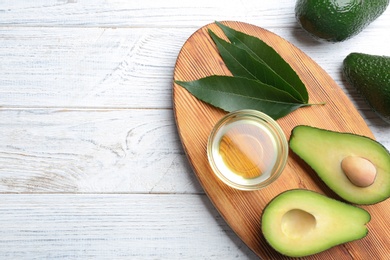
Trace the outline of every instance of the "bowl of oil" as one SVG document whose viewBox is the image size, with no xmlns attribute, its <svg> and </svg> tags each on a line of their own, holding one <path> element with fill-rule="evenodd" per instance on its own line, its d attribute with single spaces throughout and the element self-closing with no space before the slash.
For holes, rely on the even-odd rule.
<svg viewBox="0 0 390 260">
<path fill-rule="evenodd" d="M 231 187 L 242 190 L 257 190 L 266 187 L 277 179 L 285 168 L 288 156 L 288 145 L 285 134 L 277 122 L 267 115 L 261 112 L 254 110 L 239 110 L 228 114 L 221 118 L 214 127 L 209 137 L 207 147 L 207 156 L 212 169 L 219 179 Z"/>
</svg>

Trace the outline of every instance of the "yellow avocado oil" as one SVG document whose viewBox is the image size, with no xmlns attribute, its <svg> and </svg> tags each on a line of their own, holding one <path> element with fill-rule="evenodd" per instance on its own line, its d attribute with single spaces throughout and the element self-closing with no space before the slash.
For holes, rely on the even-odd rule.
<svg viewBox="0 0 390 260">
<path fill-rule="evenodd" d="M 208 147 L 208 154 L 209 160 L 214 171 L 221 180 L 233 187 L 241 189 L 254 189 L 262 187 L 278 176 L 286 163 L 287 155 L 287 142 L 283 133 L 278 125 L 269 117 L 257 111 L 245 110 L 238 111 L 223 118 L 216 126 L 210 136 Z"/>
</svg>

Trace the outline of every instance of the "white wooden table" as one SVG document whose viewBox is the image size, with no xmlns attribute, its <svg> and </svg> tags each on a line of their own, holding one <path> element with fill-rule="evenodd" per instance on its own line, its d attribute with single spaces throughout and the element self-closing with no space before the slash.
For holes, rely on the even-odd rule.
<svg viewBox="0 0 390 260">
<path fill-rule="evenodd" d="M 173 70 L 179 50 L 189 36 L 200 27 L 217 20 L 237 20 L 258 25 L 282 36 L 307 53 L 330 74 L 354 102 L 379 142 L 390 150 L 390 126 L 376 116 L 354 89 L 346 84 L 340 72 L 342 60 L 352 51 L 390 56 L 390 9 L 359 35 L 343 43 L 319 43 L 303 32 L 294 19 L 294 0 L 247 0 L 237 1 L 215 0 L 180 1 L 170 0 L 133 1 L 119 0 L 0 0 L 0 259 L 50 259 L 54 258 L 115 259 L 256 259 L 255 255 L 241 241 L 218 214 L 200 186 L 186 158 L 179 140 L 173 115 L 171 94 Z"/>
</svg>

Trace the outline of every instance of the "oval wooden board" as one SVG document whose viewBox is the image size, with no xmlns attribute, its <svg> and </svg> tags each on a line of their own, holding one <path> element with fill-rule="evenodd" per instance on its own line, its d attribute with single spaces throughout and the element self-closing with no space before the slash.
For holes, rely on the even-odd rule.
<svg viewBox="0 0 390 260">
<path fill-rule="evenodd" d="M 219 110 L 196 99 L 183 88 L 173 83 L 173 97 L 175 118 L 181 140 L 186 153 L 195 173 L 208 196 L 225 220 L 242 240 L 260 257 L 264 259 L 281 259 L 285 258 L 272 249 L 266 242 L 261 232 L 260 222 L 262 211 L 268 202 L 278 194 L 289 189 L 300 188 L 313 190 L 331 197 L 340 199 L 330 189 L 326 187 L 308 166 L 290 151 L 288 163 L 280 178 L 270 186 L 259 191 L 241 191 L 230 188 L 215 177 L 210 168 L 207 160 L 206 147 L 208 137 L 213 126 L 226 112 Z M 356 109 L 341 89 L 324 70 L 298 48 L 282 38 L 264 29 L 245 23 L 228 21 L 223 23 L 235 29 L 260 38 L 275 49 L 294 69 L 308 88 L 310 103 L 326 102 L 326 105 L 301 108 L 278 121 L 288 138 L 293 127 L 297 125 L 304 124 L 331 130 L 355 133 L 373 138 L 372 133 Z M 214 24 L 210 24 L 198 30 L 187 40 L 179 54 L 174 72 L 174 80 L 190 81 L 214 74 L 225 75 L 230 75 L 207 31 L 209 27 L 222 38 L 224 33 Z M 386 219 L 389 214 L 390 200 L 378 204 L 363 207 L 370 212 L 372 219 L 368 225 L 369 233 L 366 237 L 360 240 L 344 244 L 306 258 L 313 259 L 383 259 L 390 256 L 390 230 Z"/>
</svg>

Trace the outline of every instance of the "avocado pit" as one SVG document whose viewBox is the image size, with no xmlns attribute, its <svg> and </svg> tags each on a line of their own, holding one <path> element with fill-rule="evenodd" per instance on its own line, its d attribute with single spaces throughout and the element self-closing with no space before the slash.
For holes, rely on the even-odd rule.
<svg viewBox="0 0 390 260">
<path fill-rule="evenodd" d="M 364 158 L 357 156 L 348 156 L 343 159 L 341 163 L 341 167 L 344 173 L 351 182 L 355 185 L 361 187 L 367 187 L 373 184 L 375 180 L 377 172 L 375 165 L 370 161 Z"/>
</svg>

